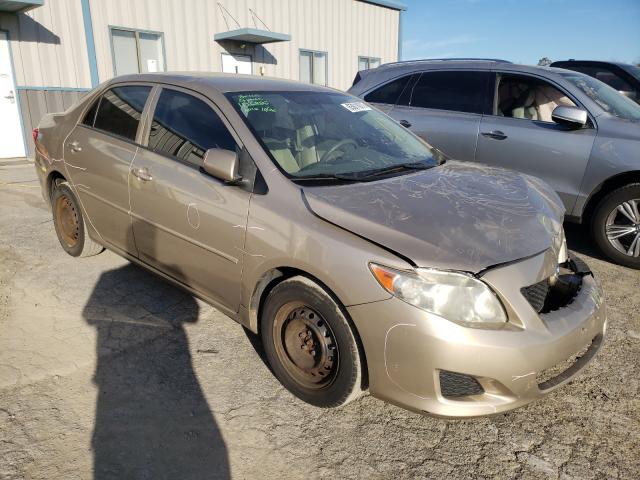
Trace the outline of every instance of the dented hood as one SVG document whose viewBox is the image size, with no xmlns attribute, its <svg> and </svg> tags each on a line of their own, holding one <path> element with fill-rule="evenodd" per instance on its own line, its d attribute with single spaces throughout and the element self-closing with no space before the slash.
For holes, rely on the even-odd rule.
<svg viewBox="0 0 640 480">
<path fill-rule="evenodd" d="M 382 180 L 344 185 L 304 188 L 303 192 L 309 207 L 317 216 L 408 258 L 417 266 L 460 270 L 475 273 L 495 265 L 520 259 L 536 254 L 556 245 L 562 226 L 564 210 L 558 195 L 539 179 L 511 171 L 474 164 L 450 161 L 443 165 L 414 173 Z"/>
</svg>

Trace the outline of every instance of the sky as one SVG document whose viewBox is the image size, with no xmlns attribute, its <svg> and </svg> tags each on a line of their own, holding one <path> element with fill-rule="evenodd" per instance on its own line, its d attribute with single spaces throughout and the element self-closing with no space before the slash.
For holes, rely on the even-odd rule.
<svg viewBox="0 0 640 480">
<path fill-rule="evenodd" d="M 570 59 L 614 60 L 629 63 L 640 63 L 640 0 L 402 0 L 408 7 L 402 18 L 402 59 L 465 57 L 499 58 L 518 63 L 537 64 L 540 58 L 547 57 L 554 61 Z"/>
</svg>

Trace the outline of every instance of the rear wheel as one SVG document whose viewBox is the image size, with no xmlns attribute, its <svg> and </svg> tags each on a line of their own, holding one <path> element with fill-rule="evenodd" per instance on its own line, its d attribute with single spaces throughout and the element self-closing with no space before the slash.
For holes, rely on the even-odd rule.
<svg viewBox="0 0 640 480">
<path fill-rule="evenodd" d="M 104 248 L 90 238 L 85 227 L 83 215 L 78 201 L 67 182 L 60 182 L 55 187 L 52 194 L 51 201 L 53 217 L 53 221 L 58 239 L 63 249 L 70 255 L 76 257 L 85 257 L 95 255 L 102 252 Z"/>
<path fill-rule="evenodd" d="M 305 277 L 297 276 L 279 283 L 269 294 L 263 306 L 261 324 L 261 335 L 266 355 L 275 375 L 289 391 L 305 402 L 321 407 L 337 407 L 353 401 L 362 393 L 362 363 L 353 331 L 341 308 L 325 290 Z"/>
<path fill-rule="evenodd" d="M 600 249 L 607 257 L 616 262 L 631 268 L 640 269 L 640 184 L 631 184 L 613 191 L 603 198 L 596 207 L 591 225 L 593 238 Z"/>
</svg>

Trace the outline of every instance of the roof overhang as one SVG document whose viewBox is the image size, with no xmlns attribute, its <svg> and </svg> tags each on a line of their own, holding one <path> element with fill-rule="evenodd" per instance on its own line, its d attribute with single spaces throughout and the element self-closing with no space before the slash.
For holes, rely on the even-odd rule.
<svg viewBox="0 0 640 480">
<path fill-rule="evenodd" d="M 266 30 L 251 28 L 241 28 L 239 29 L 218 33 L 214 35 L 214 41 L 234 41 L 248 43 L 261 44 L 287 41 L 291 41 L 291 35 L 287 34 L 273 32 Z"/>
<path fill-rule="evenodd" d="M 11 13 L 17 13 L 24 12 L 31 9 L 44 5 L 44 0 L 0 0 L 0 12 Z"/>
<path fill-rule="evenodd" d="M 359 0 L 361 1 L 375 5 L 384 7 L 400 11 L 404 11 L 407 10 L 407 5 L 401 1 L 393 0 Z"/>
</svg>

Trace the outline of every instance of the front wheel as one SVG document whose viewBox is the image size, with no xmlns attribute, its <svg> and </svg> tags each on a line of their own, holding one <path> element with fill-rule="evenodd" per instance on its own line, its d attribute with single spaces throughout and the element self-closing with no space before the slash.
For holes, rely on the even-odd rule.
<svg viewBox="0 0 640 480">
<path fill-rule="evenodd" d="M 70 255 L 76 257 L 85 257 L 95 255 L 102 252 L 104 248 L 89 237 L 85 224 L 80 205 L 76 197 L 67 182 L 61 182 L 56 185 L 51 197 L 51 201 L 53 217 L 53 221 L 58 239 L 63 249 Z"/>
<path fill-rule="evenodd" d="M 640 269 L 640 184 L 631 184 L 615 190 L 610 193 L 601 200 L 595 209 L 591 225 L 593 238 L 600 249 L 608 258 L 622 265 L 636 269 Z"/>
<path fill-rule="evenodd" d="M 286 280 L 275 286 L 266 299 L 263 307 L 261 323 L 261 335 L 266 355 L 275 375 L 288 390 L 302 400 L 318 407 L 337 407 L 351 402 L 362 393 L 363 369 L 357 342 L 352 329 L 340 306 L 323 288 L 305 277 L 297 276 Z"/>
</svg>

